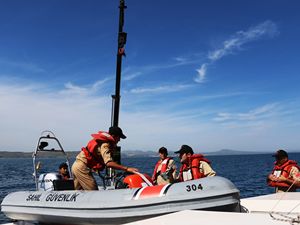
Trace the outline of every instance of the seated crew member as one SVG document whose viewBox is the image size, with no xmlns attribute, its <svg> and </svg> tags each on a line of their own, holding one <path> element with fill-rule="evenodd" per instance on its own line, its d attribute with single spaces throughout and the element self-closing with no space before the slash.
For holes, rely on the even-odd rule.
<svg viewBox="0 0 300 225">
<path fill-rule="evenodd" d="M 65 163 L 61 163 L 59 166 L 59 174 L 62 176 L 63 180 L 68 180 L 70 177 L 69 170 L 68 172 L 68 167 L 67 163 L 63 162 Z"/>
<path fill-rule="evenodd" d="M 129 172 L 137 172 L 138 169 L 121 165 L 113 161 L 112 157 L 112 153 L 115 149 L 116 145 L 120 140 L 120 138 L 125 139 L 126 137 L 122 132 L 121 128 L 117 127 L 110 127 L 108 132 L 100 131 L 96 134 L 92 134 L 93 139 L 88 142 L 87 146 L 82 148 L 81 152 L 77 155 L 76 159 L 72 167 L 72 172 L 74 180 L 74 185 L 76 190 L 99 190 L 95 179 L 92 174 L 92 170 L 102 170 L 106 167 Z"/>
<path fill-rule="evenodd" d="M 296 161 L 288 159 L 288 155 L 286 151 L 282 150 L 278 150 L 274 155 L 272 155 L 276 160 L 274 163 L 274 167 L 272 172 L 268 175 L 267 180 L 268 185 L 272 187 L 275 187 L 275 192 L 288 192 L 286 191 L 292 192 L 296 191 L 296 189 L 300 187 L 299 174 L 299 166 L 298 166 Z"/>
<path fill-rule="evenodd" d="M 210 161 L 207 159 L 201 154 L 194 154 L 193 150 L 190 146 L 186 145 L 182 145 L 180 149 L 176 152 L 174 153 L 179 154 L 180 161 L 182 165 L 180 169 L 178 180 L 180 181 L 184 181 L 193 180 L 209 176 L 215 176 L 216 172 L 212 169 L 210 165 Z"/>
<path fill-rule="evenodd" d="M 173 183 L 176 177 L 176 167 L 175 162 L 172 158 L 168 157 L 168 152 L 166 148 L 165 147 L 161 147 L 158 152 L 159 154 L 160 159 L 156 164 L 152 177 L 152 180 L 154 184 L 160 185 L 164 184 Z"/>
</svg>

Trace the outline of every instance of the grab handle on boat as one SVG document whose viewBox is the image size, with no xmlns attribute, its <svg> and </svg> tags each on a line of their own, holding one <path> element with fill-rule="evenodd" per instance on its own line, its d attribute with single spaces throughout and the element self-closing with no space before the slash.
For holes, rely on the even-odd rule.
<svg viewBox="0 0 300 225">
<path fill-rule="evenodd" d="M 132 172 L 135 174 L 139 175 L 148 186 L 153 186 L 153 184 L 142 174 L 138 172 Z"/>
</svg>

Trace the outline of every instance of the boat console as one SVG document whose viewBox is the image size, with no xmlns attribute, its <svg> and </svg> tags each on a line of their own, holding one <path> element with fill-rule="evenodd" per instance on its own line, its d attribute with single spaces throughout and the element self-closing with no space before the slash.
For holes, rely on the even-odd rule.
<svg viewBox="0 0 300 225">
<path fill-rule="evenodd" d="M 58 173 L 44 173 L 39 175 L 37 191 L 49 191 L 68 190 L 74 190 L 74 184 L 73 179 L 68 180 L 64 180 Z"/>
</svg>

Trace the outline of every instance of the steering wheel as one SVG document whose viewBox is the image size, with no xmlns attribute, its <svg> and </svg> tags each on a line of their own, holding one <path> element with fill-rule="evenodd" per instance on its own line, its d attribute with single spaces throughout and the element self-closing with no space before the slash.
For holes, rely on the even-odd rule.
<svg viewBox="0 0 300 225">
<path fill-rule="evenodd" d="M 130 174 L 132 173 L 124 172 L 120 172 L 116 174 L 115 177 L 115 189 L 124 189 L 128 188 L 128 184 L 127 184 L 123 182 L 124 178 Z"/>
</svg>

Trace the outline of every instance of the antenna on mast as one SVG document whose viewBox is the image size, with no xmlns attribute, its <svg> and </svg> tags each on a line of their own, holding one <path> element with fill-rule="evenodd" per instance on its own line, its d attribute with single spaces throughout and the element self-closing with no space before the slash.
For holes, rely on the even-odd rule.
<svg viewBox="0 0 300 225">
<path fill-rule="evenodd" d="M 125 56 L 125 46 L 127 37 L 127 33 L 123 31 L 124 21 L 124 12 L 127 7 L 125 4 L 125 0 L 120 0 L 119 9 L 119 21 L 118 40 L 117 59 L 116 74 L 115 93 L 112 97 L 112 107 L 111 122 L 111 126 L 119 126 L 119 120 L 120 100 L 120 95 L 121 77 L 122 57 Z M 121 147 L 117 146 L 113 154 L 113 158 L 117 163 L 121 163 Z M 112 170 L 110 175 L 112 175 Z"/>
<path fill-rule="evenodd" d="M 111 125 L 114 126 L 118 126 L 119 122 L 120 99 L 121 74 L 122 58 L 124 55 L 125 57 L 125 46 L 127 37 L 127 33 L 123 32 L 124 20 L 124 11 L 127 7 L 125 4 L 125 0 L 120 0 L 119 11 L 119 21 L 118 42 L 117 57 L 116 78 L 115 89 L 115 93 L 112 97 L 113 103 L 112 118 Z"/>
</svg>

